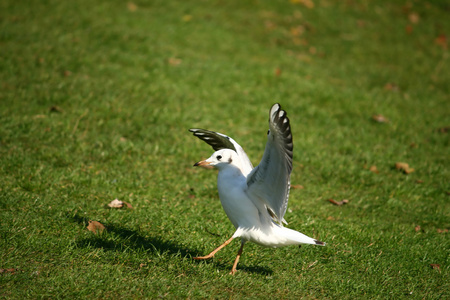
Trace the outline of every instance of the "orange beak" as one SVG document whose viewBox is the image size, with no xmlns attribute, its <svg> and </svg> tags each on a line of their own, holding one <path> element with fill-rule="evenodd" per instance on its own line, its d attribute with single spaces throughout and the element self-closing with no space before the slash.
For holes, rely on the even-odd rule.
<svg viewBox="0 0 450 300">
<path fill-rule="evenodd" d="M 210 162 L 208 162 L 205 160 L 201 161 L 200 161 L 194 164 L 194 166 L 198 166 L 206 168 L 212 168 L 212 166 L 210 166 Z"/>
</svg>

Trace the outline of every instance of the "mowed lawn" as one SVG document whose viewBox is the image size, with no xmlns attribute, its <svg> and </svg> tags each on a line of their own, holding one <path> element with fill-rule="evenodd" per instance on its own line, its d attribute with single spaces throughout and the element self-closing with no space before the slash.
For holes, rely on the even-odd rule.
<svg viewBox="0 0 450 300">
<path fill-rule="evenodd" d="M 450 213 L 450 77 L 449 48 L 450 29 L 448 1 L 349 1 L 323 0 L 229 1 L 1 1 L 0 5 L 0 299 L 45 298 L 233 298 L 332 299 L 449 299 Z M 203 128 L 231 135 L 246 151 L 255 166 L 261 159 L 266 141 L 268 110 L 278 101 L 289 115 L 294 139 L 294 165 L 288 211 L 285 217 L 291 228 L 328 243 L 325 247 L 307 245 L 270 249 L 247 243 L 235 275 L 228 275 L 240 243 L 235 240 L 209 261 L 194 261 L 192 257 L 209 253 L 233 234 L 234 228 L 221 208 L 216 185 L 217 171 L 194 168 L 192 164 L 213 154 L 211 148 L 188 132 L 188 128 Z M 107 205 L 115 198 L 128 203 L 130 207 L 111 208 Z"/>
</svg>

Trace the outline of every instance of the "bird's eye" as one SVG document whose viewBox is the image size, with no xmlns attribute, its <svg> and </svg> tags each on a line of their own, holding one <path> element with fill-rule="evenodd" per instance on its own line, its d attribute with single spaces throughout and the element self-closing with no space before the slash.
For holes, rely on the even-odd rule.
<svg viewBox="0 0 450 300">
<path fill-rule="evenodd" d="M 221 154 L 220 156 L 219 154 L 216 158 L 218 158 L 216 159 L 220 161 L 222 158 Z"/>
</svg>

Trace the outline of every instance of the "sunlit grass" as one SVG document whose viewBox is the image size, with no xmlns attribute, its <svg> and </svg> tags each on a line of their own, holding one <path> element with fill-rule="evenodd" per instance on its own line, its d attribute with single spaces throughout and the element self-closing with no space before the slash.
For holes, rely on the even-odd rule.
<svg viewBox="0 0 450 300">
<path fill-rule="evenodd" d="M 314 7 L 283 1 L 242 3 L 162 1 L 126 3 L 118 1 L 37 2 L 32 4 L 8 1 L 0 4 L 0 247 L 0 296 L 6 298 L 89 298 L 216 297 L 353 299 L 414 297 L 415 299 L 448 298 L 449 230 L 449 76 L 447 2 L 421 3 L 314 1 Z M 267 129 L 268 110 L 274 102 L 280 102 L 290 118 L 294 137 L 294 168 L 291 183 L 304 187 L 292 190 L 286 218 L 292 228 L 327 242 L 327 247 L 304 246 L 269 249 L 247 244 L 235 276 L 228 275 L 240 243 L 236 241 L 219 252 L 211 262 L 196 262 L 191 257 L 206 254 L 230 237 L 234 229 L 222 210 L 216 191 L 216 172 L 194 169 L 192 164 L 211 155 L 211 147 L 191 136 L 188 128 L 204 128 L 228 134 L 243 146 L 256 166 L 263 153 Z M 97 235 L 85 229 L 91 219 L 106 225 L 106 231 Z M 106 205 L 115 198 L 131 203 L 134 209 L 111 209 Z M 407 162 L 415 171 L 407 175 L 394 168 L 396 162 Z M 350 201 L 344 206 L 332 206 L 330 199 Z M 380 124 L 371 118 L 378 113 L 389 121 Z M 369 170 L 375 165 L 378 173 Z"/>
</svg>

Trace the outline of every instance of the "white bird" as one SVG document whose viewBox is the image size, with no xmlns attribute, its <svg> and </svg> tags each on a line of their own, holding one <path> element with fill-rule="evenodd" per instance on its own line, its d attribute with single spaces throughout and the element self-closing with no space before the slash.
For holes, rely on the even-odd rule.
<svg viewBox="0 0 450 300">
<path fill-rule="evenodd" d="M 190 129 L 193 134 L 213 147 L 216 152 L 208 159 L 198 162 L 193 166 L 200 166 L 204 167 L 213 166 L 219 170 L 217 183 L 220 200 L 226 214 L 236 229 L 232 237 L 209 254 L 201 257 L 193 257 L 198 260 L 211 258 L 220 250 L 227 245 L 235 238 L 241 238 L 241 245 L 231 271 L 234 274 L 246 241 L 273 248 L 290 245 L 307 244 L 325 245 L 325 243 L 309 237 L 297 231 L 282 226 L 288 223 L 283 219 L 287 208 L 290 186 L 290 175 L 292 168 L 293 147 L 292 136 L 289 121 L 285 112 L 279 104 L 274 104 L 270 110 L 268 138 L 263 156 L 259 165 L 254 169 L 243 148 L 231 138 L 223 134 L 202 129 Z"/>
</svg>

